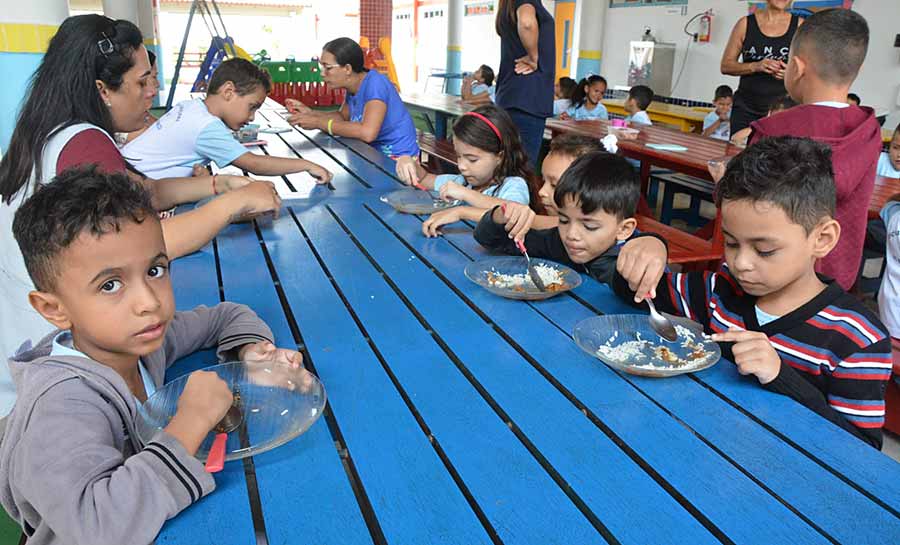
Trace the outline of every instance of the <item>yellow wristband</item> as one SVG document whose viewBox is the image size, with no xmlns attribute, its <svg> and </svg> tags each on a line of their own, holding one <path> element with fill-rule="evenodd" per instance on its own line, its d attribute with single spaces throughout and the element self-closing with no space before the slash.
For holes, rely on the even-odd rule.
<svg viewBox="0 0 900 545">
<path fill-rule="evenodd" d="M 328 122 L 327 123 L 327 130 L 328 134 L 333 136 L 332 128 L 334 120 L 333 118 L 329 118 Z"/>
</svg>

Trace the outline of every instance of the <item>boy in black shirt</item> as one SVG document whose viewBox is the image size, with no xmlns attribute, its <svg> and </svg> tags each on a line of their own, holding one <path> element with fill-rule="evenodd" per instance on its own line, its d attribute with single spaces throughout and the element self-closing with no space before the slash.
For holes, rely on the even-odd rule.
<svg viewBox="0 0 900 545">
<path fill-rule="evenodd" d="M 559 227 L 528 231 L 523 237 L 530 256 L 545 258 L 562 263 L 587 273 L 601 282 L 610 283 L 620 248 L 635 235 L 636 220 L 635 216 L 640 190 L 640 185 L 634 170 L 624 158 L 605 152 L 590 152 L 573 161 L 561 177 L 553 195 Z M 498 206 L 482 217 L 475 229 L 474 236 L 479 243 L 489 249 L 515 255 L 519 253 L 511 231 L 507 233 L 509 218 L 505 209 Z"/>
</svg>

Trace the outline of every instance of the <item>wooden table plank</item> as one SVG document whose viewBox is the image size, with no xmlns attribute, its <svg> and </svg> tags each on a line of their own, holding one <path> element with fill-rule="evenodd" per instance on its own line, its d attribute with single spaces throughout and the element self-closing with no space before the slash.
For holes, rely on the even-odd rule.
<svg viewBox="0 0 900 545">
<path fill-rule="evenodd" d="M 166 523 L 155 541 L 160 544 L 186 543 L 185 537 L 190 536 L 187 542 L 196 543 L 202 542 L 221 543 L 229 536 L 243 536 L 245 542 L 249 542 L 255 533 L 248 500 L 245 473 L 242 464 L 228 464 L 223 471 L 216 475 L 216 488 L 212 495 L 173 518 Z M 210 306 L 220 303 L 220 298 L 214 253 L 211 242 L 197 252 L 173 261 L 171 268 L 171 276 L 177 311 L 191 310 L 200 304 Z M 217 363 L 215 350 L 204 350 L 177 362 L 166 371 L 166 383 L 180 376 Z M 190 208 L 181 206 L 181 212 Z"/>
<path fill-rule="evenodd" d="M 691 428 L 745 471 L 839 542 L 879 543 L 888 535 L 900 535 L 900 520 L 869 497 L 823 467 L 801 449 L 795 449 L 745 416 L 725 400 L 715 396 L 698 380 L 692 380 L 687 376 L 661 380 L 622 375 L 630 382 Z M 779 419 L 791 419 L 794 413 L 808 413 L 808 409 L 785 397 L 764 391 L 752 377 L 739 377 L 731 362 L 724 361 L 715 366 L 716 374 L 730 377 L 730 381 L 760 391 L 760 397 L 771 402 L 787 401 L 788 413 L 779 415 Z M 569 304 L 565 309 L 543 310 L 543 314 L 565 331 L 571 331 L 577 322 L 595 315 L 591 310 L 583 306 Z M 846 442 L 863 445 L 870 455 L 866 458 L 884 458 L 881 454 L 844 433 Z M 830 423 L 818 417 L 819 423 L 812 424 L 813 428 Z M 900 466 L 895 464 L 893 473 L 900 476 Z"/>
<path fill-rule="evenodd" d="M 489 543 L 490 539 L 454 482 L 383 368 L 326 275 L 291 216 L 276 221 L 272 229 L 264 231 L 264 238 L 274 266 L 316 369 L 326 386 L 331 406 L 352 460 L 386 539 L 393 543 Z M 303 215 L 305 232 L 317 239 L 329 226 L 322 223 L 323 207 L 317 207 Z M 357 296 L 371 304 L 381 304 L 381 298 L 376 287 L 365 284 L 344 292 L 343 296 L 350 298 Z M 349 243 L 343 231 L 333 234 L 326 246 L 318 249 L 325 261 L 335 252 L 342 253 L 341 242 Z M 341 272 L 339 262 L 330 272 L 335 275 Z M 407 331 L 404 335 L 417 336 L 416 331 Z M 428 338 L 428 333 L 420 329 L 419 335 Z"/>
<path fill-rule="evenodd" d="M 695 108 L 669 104 L 662 102 L 652 102 L 649 107 L 647 113 L 653 122 L 669 124 L 679 127 L 681 131 L 698 133 L 702 132 L 703 123 L 706 116 L 713 108 Z M 625 99 L 605 99 L 601 101 L 608 111 L 624 117 L 628 115 L 624 107 Z"/>
<path fill-rule="evenodd" d="M 893 197 L 900 195 L 900 179 L 891 178 L 880 176 L 876 176 L 875 184 L 868 211 L 868 218 L 873 219 L 878 217 L 881 210 L 888 201 Z"/>
<path fill-rule="evenodd" d="M 743 149 L 728 142 L 663 127 L 651 126 L 641 126 L 637 140 L 618 139 L 618 146 L 621 154 L 627 157 L 701 178 L 711 180 L 707 165 L 710 160 L 729 155 L 735 155 Z M 597 138 L 607 136 L 607 121 L 564 121 L 556 119 L 547 119 L 547 126 L 554 134 L 561 133 L 581 134 Z M 673 152 L 656 150 L 646 147 L 647 144 L 676 144 L 689 148 L 684 152 Z"/>
<path fill-rule="evenodd" d="M 301 534 L 305 542 L 326 544 L 365 543 L 372 540 L 340 459 L 326 421 L 324 417 L 303 435 L 274 450 L 253 457 L 269 543 L 291 543 Z M 296 345 L 268 270 L 252 224 L 231 225 L 217 237 L 224 293 L 227 300 L 249 305 L 272 329 L 279 346 L 291 347 Z M 206 542 L 225 543 L 226 541 L 201 541 Z"/>
<path fill-rule="evenodd" d="M 465 279 L 462 273 L 464 263 L 456 252 L 440 240 L 427 240 L 419 234 L 418 221 L 408 216 L 401 216 L 373 202 L 372 208 L 454 286 L 465 297 L 495 321 L 502 330 L 513 336 L 520 346 L 570 392 L 574 392 L 587 410 L 593 411 L 601 421 L 641 459 L 660 474 L 661 478 L 723 533 L 736 542 L 759 541 L 823 542 L 824 538 L 727 462 L 633 389 L 622 387 L 621 378 L 583 353 L 562 332 L 539 325 L 545 318 L 524 311 L 522 304 L 494 296 Z M 418 279 L 415 287 L 433 293 L 441 288 Z M 744 503 L 739 517 L 728 500 L 739 496 Z M 679 452 L 678 457 L 691 460 L 689 465 L 673 463 L 672 452 Z M 468 347 L 476 352 L 486 341 L 473 341 L 469 336 Z M 486 384 L 486 388 L 494 395 L 500 386 Z M 779 520 L 779 527 L 765 527 L 772 520 Z M 398 284 L 408 285 L 410 281 L 397 276 Z M 532 368 L 526 366 L 515 375 L 519 377 Z M 466 362 L 477 356 L 463 357 Z M 412 289 L 406 295 L 413 298 Z M 362 229 L 359 236 L 369 231 Z M 651 428 L 645 422 L 654 422 Z"/>
<path fill-rule="evenodd" d="M 472 106 L 463 104 L 457 96 L 442 94 L 428 94 L 412 92 L 401 94 L 401 99 L 408 109 L 434 115 L 435 119 L 434 126 L 435 138 L 446 139 L 448 135 L 448 126 L 452 118 L 458 117 L 476 108 Z"/>
<path fill-rule="evenodd" d="M 364 179 L 357 178 L 350 175 L 343 169 L 341 163 L 321 147 L 309 141 L 296 129 L 285 133 L 266 135 L 266 139 L 269 143 L 265 148 L 270 154 L 281 156 L 298 156 L 316 163 L 330 170 L 334 175 L 332 182 L 334 189 L 333 196 L 347 196 L 352 195 L 361 190 L 371 187 Z M 258 115 L 273 119 L 273 114 L 266 112 Z M 281 122 L 276 119 L 270 124 L 277 125 Z"/>
<path fill-rule="evenodd" d="M 540 395 L 525 383 L 536 382 L 538 389 L 546 388 L 540 376 L 526 366 L 522 366 L 500 352 L 481 362 L 460 355 L 466 365 L 515 423 L 521 429 L 586 504 L 622 543 L 664 543 L 676 535 L 695 543 L 714 541 L 711 535 L 680 506 L 632 460 L 567 402 L 551 389 L 549 395 Z M 427 279 L 426 265 L 404 257 L 411 253 L 360 206 L 334 205 L 334 210 L 371 254 L 383 264 L 385 270 L 399 285 L 407 285 L 414 276 L 417 284 L 424 283 L 422 289 L 434 294 L 447 320 L 459 321 L 455 307 L 463 308 L 452 292 L 446 291 L 446 301 L 431 283 L 440 281 Z M 457 336 L 440 331 L 440 321 L 428 321 L 454 351 L 462 351 Z M 408 292 L 407 296 L 423 315 L 431 314 L 428 300 Z M 505 373 L 518 374 L 514 394 L 508 394 L 498 385 L 503 383 Z M 552 414 L 555 422 L 551 429 L 545 425 L 546 414 Z M 645 526 L 640 522 L 651 518 L 660 521 L 658 525 Z M 587 463 L 586 460 L 604 460 L 602 465 Z M 505 403 L 512 395 L 518 399 L 509 405 Z M 479 347 L 487 344 L 475 342 Z"/>
<path fill-rule="evenodd" d="M 394 294 L 327 212 L 319 209 L 306 212 L 299 217 L 313 243 L 369 333 L 415 404 L 425 422 L 504 543 L 600 543 L 604 540 L 555 484 L 502 420 L 478 394 L 431 336 L 424 331 L 416 318 Z M 407 251 L 397 256 L 397 267 L 419 267 Z M 502 357 L 503 347 L 483 345 L 486 357 Z M 477 334 L 478 323 L 465 324 L 457 322 L 461 331 Z M 429 321 L 426 326 L 434 329 L 438 336 L 444 339 L 435 323 Z M 366 213 L 361 207 L 353 206 L 353 214 Z M 404 331 L 399 339 L 397 331 Z M 389 236 L 384 228 L 379 230 Z"/>
<path fill-rule="evenodd" d="M 394 160 L 384 156 L 366 144 L 354 139 L 336 139 L 334 140 L 345 146 L 360 158 L 372 163 L 385 173 L 393 177 L 395 164 Z M 474 241 L 469 227 L 461 228 L 461 223 L 443 228 L 444 237 L 450 241 L 459 248 L 464 248 L 464 252 L 471 256 L 478 254 L 487 255 L 487 251 Z M 585 279 L 582 285 L 574 290 L 574 294 L 585 299 L 599 298 L 612 293 L 608 286 L 582 275 Z M 359 159 L 347 155 L 346 169 L 352 171 L 360 167 Z M 318 142 L 320 138 L 326 139 L 331 137 L 321 134 L 313 139 Z M 620 308 L 626 312 L 630 307 L 622 303 Z"/>
</svg>

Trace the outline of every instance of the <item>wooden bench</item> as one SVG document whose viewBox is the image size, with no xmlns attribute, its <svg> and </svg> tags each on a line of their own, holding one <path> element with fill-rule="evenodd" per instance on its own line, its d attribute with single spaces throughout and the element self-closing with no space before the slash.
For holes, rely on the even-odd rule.
<svg viewBox="0 0 900 545">
<path fill-rule="evenodd" d="M 665 224 L 671 224 L 673 219 L 680 219 L 686 222 L 691 226 L 696 227 L 706 222 L 700 215 L 701 201 L 713 202 L 714 183 L 709 181 L 679 173 L 651 174 L 651 186 L 660 182 L 664 184 L 663 201 L 660 213 L 660 220 Z M 691 205 L 686 209 L 675 209 L 674 204 L 674 196 L 679 193 L 689 195 Z"/>
<path fill-rule="evenodd" d="M 437 139 L 433 134 L 424 132 L 418 132 L 418 142 L 420 150 L 420 161 L 431 173 L 445 173 L 447 165 L 457 165 L 457 158 L 455 150 L 450 140 Z"/>
<path fill-rule="evenodd" d="M 700 238 L 646 216 L 637 214 L 637 226 L 638 230 L 657 234 L 663 237 L 668 245 L 668 263 L 682 265 L 684 270 L 715 270 L 724 256 L 722 237 L 720 232 L 711 241 Z"/>
</svg>

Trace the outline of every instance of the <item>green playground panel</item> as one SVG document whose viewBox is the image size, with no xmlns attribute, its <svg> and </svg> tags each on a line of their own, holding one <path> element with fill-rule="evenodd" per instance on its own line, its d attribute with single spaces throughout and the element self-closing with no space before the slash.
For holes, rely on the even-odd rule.
<svg viewBox="0 0 900 545">
<path fill-rule="evenodd" d="M 264 61 L 259 64 L 262 68 L 266 69 L 270 74 L 274 83 L 295 83 L 318 82 L 322 81 L 317 62 L 311 61 L 298 62 L 289 60 L 287 61 Z"/>
</svg>

